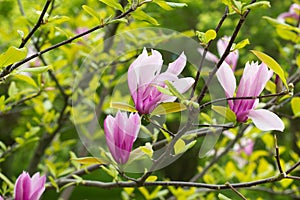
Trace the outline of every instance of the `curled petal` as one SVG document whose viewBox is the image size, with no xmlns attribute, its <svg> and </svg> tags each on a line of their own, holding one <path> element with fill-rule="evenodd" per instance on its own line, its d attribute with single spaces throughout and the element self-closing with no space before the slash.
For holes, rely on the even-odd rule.
<svg viewBox="0 0 300 200">
<path fill-rule="evenodd" d="M 252 119 L 253 122 L 257 128 L 264 131 L 277 130 L 282 132 L 284 129 L 284 124 L 282 120 L 275 114 L 272 112 L 268 110 L 263 109 L 259 109 L 257 110 L 251 110 L 248 115 L 249 118 Z"/>
</svg>

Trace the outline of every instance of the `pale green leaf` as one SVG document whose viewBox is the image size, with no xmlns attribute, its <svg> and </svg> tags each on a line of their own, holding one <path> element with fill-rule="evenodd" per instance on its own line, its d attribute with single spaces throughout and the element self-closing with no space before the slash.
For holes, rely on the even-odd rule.
<svg viewBox="0 0 300 200">
<path fill-rule="evenodd" d="M 22 60 L 26 57 L 27 53 L 27 49 L 25 47 L 20 49 L 12 46 L 8 48 L 8 50 L 0 55 L 0 68 L 14 63 Z"/>
<path fill-rule="evenodd" d="M 138 20 L 145 21 L 153 25 L 157 25 L 155 26 L 159 25 L 159 24 L 156 19 L 147 14 L 141 10 L 140 9 L 136 11 L 131 14 L 134 18 Z"/>
<path fill-rule="evenodd" d="M 224 195 L 220 193 L 219 192 L 218 197 L 219 199 L 222 200 L 232 200 L 232 199 L 227 197 Z"/>
<path fill-rule="evenodd" d="M 100 158 L 92 157 L 82 157 L 80 158 L 72 158 L 72 160 L 77 162 L 81 164 L 88 165 L 99 164 L 103 165 L 101 164 L 107 164 L 107 161 Z"/>
<path fill-rule="evenodd" d="M 124 8 L 122 6 L 118 1 L 119 0 L 98 0 L 101 2 L 107 5 L 108 6 L 121 11 L 124 12 Z"/>
<path fill-rule="evenodd" d="M 234 50 L 241 49 L 245 47 L 245 46 L 250 44 L 249 40 L 247 39 L 245 39 L 235 45 Z"/>
<path fill-rule="evenodd" d="M 177 8 L 187 7 L 188 5 L 186 3 L 182 3 L 170 2 L 166 2 L 166 5 L 167 3 L 170 7 Z"/>
<path fill-rule="evenodd" d="M 37 84 L 36 83 L 31 77 L 21 74 L 15 74 L 14 77 L 19 80 L 21 80 L 36 88 L 38 88 Z"/>
<path fill-rule="evenodd" d="M 271 7 L 271 5 L 269 1 L 257 1 L 259 2 L 255 2 L 243 7 L 243 11 L 247 10 L 248 9 L 254 9 L 262 7 L 267 8 Z"/>
<path fill-rule="evenodd" d="M 158 90 L 160 92 L 167 95 L 172 96 L 173 96 L 173 95 L 169 89 L 168 88 L 164 88 L 160 86 L 156 85 L 154 85 Z"/>
<path fill-rule="evenodd" d="M 180 139 L 175 143 L 174 148 L 175 155 L 182 153 L 185 151 L 185 142 L 181 139 Z"/>
<path fill-rule="evenodd" d="M 174 95 L 175 96 L 181 101 L 182 101 L 186 98 L 177 90 L 178 89 L 174 87 L 172 83 L 167 80 L 166 79 L 165 83 L 168 87 L 168 88 L 173 95 L 172 96 Z"/>
<path fill-rule="evenodd" d="M 166 4 L 168 3 L 163 0 L 154 0 L 153 2 L 162 8 L 162 9 L 167 10 L 168 10 L 168 11 L 173 9 L 170 5 Z"/>
<path fill-rule="evenodd" d="M 204 37 L 205 35 L 205 41 L 206 43 L 210 42 L 210 41 L 215 39 L 217 35 L 216 31 L 211 29 L 207 31 L 206 30 Z"/>
<path fill-rule="evenodd" d="M 152 117 L 154 115 L 165 115 L 170 113 L 179 112 L 187 109 L 187 107 L 183 104 L 176 102 L 165 102 L 167 103 L 162 103 L 157 106 L 151 113 Z"/>
<path fill-rule="evenodd" d="M 82 8 L 90 15 L 98 20 L 100 20 L 99 14 L 96 12 L 98 11 L 96 11 L 92 8 L 86 5 L 83 5 Z"/>
<path fill-rule="evenodd" d="M 8 93 L 9 97 L 12 97 L 13 98 L 18 92 L 19 91 L 14 81 L 12 81 L 8 89 Z"/>
<path fill-rule="evenodd" d="M 135 109 L 136 108 L 128 104 L 121 102 L 111 102 L 110 105 L 111 108 L 113 108 L 124 111 L 133 112 L 137 112 L 137 110 Z"/>
<path fill-rule="evenodd" d="M 219 114 L 224 117 L 230 122 L 235 122 L 236 120 L 236 116 L 235 114 L 230 108 L 221 106 L 212 106 L 212 109 Z"/>
<path fill-rule="evenodd" d="M 28 72 L 34 74 L 40 74 L 47 71 L 53 67 L 49 65 L 49 66 L 34 67 L 28 68 L 23 68 L 17 71 L 22 72 Z"/>
<path fill-rule="evenodd" d="M 291 100 L 291 104 L 292 110 L 293 112 L 295 117 L 300 117 L 300 97 L 295 97 Z"/>
<path fill-rule="evenodd" d="M 120 23 L 128 23 L 128 20 L 124 18 L 120 18 L 122 19 L 115 19 L 108 22 L 105 24 L 109 24 Z"/>
<path fill-rule="evenodd" d="M 285 77 L 284 72 L 280 65 L 271 57 L 264 53 L 258 51 L 252 50 L 250 51 L 254 54 L 264 63 L 278 75 L 282 81 L 286 88 L 288 88 L 287 82 Z"/>
</svg>

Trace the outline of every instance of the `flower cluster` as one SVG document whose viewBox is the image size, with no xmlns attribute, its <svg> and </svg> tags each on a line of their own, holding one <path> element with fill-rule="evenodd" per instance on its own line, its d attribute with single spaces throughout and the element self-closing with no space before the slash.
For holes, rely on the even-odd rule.
<svg viewBox="0 0 300 200">
<path fill-rule="evenodd" d="M 166 80 L 173 84 L 173 85 L 179 92 L 183 93 L 189 89 L 194 82 L 194 79 L 189 77 L 185 78 L 178 78 L 178 76 L 183 70 L 186 64 L 186 55 L 183 53 L 173 62 L 168 65 L 168 69 L 161 74 L 161 70 L 163 63 L 162 55 L 157 50 L 151 50 L 152 55 L 148 55 L 145 47 L 143 51 L 130 66 L 128 72 L 128 85 L 135 107 L 138 113 L 133 114 L 132 112 L 128 117 L 127 113 L 118 111 L 115 118 L 110 115 L 108 115 L 104 121 L 104 130 L 106 138 L 106 142 L 113 158 L 118 164 L 123 164 L 127 163 L 133 144 L 137 137 L 141 124 L 139 114 L 150 114 L 161 102 L 173 102 L 176 100 L 176 96 L 171 96 L 161 93 L 156 86 L 167 88 L 165 82 Z"/>
</svg>

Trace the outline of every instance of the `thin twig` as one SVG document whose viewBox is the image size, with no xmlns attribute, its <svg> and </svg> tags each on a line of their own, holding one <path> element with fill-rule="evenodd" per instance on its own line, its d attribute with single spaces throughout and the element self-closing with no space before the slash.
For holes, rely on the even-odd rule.
<svg viewBox="0 0 300 200">
<path fill-rule="evenodd" d="M 204 97 L 208 89 L 208 86 L 213 79 L 214 76 L 225 60 L 226 56 L 227 57 L 231 50 L 231 48 L 240 30 L 246 19 L 246 18 L 250 12 L 250 10 L 249 9 L 244 12 L 244 13 L 240 18 L 240 19 L 237 25 L 225 50 L 219 61 L 216 65 L 212 71 L 209 75 L 207 80 L 199 95 L 197 99 L 197 102 L 200 103 Z M 255 2 L 256 2 L 256 0 L 252 0 L 251 4 Z"/>
<path fill-rule="evenodd" d="M 275 152 L 276 150 L 275 155 L 276 161 L 278 169 L 281 175 L 282 174 L 284 173 L 280 162 L 279 148 L 278 146 L 276 134 L 274 135 L 275 145 Z"/>
<path fill-rule="evenodd" d="M 198 82 L 200 78 L 200 74 L 202 70 L 205 58 L 210 46 L 211 45 L 213 40 L 212 40 L 208 42 L 208 43 L 204 49 L 204 51 L 199 65 L 195 79 L 190 96 L 190 99 L 192 99 L 194 95 Z M 215 27 L 215 32 L 218 33 L 223 23 L 227 17 L 228 15 L 228 8 L 227 6 L 223 15 L 216 28 Z"/>
<path fill-rule="evenodd" d="M 234 192 L 240 197 L 244 200 L 247 200 L 246 197 L 245 197 L 237 190 L 236 190 L 229 182 L 224 185 L 228 185 L 231 189 L 233 192 Z"/>
<path fill-rule="evenodd" d="M 233 100 L 247 100 L 260 99 L 274 97 L 283 96 L 289 94 L 289 91 L 283 91 L 283 92 L 272 94 L 263 95 L 257 96 L 252 96 L 236 97 L 221 98 L 219 99 L 213 100 L 209 102 L 205 103 L 201 105 L 200 104 L 200 109 L 205 108 L 205 107 L 210 105 L 216 103 L 224 101 Z"/>
</svg>

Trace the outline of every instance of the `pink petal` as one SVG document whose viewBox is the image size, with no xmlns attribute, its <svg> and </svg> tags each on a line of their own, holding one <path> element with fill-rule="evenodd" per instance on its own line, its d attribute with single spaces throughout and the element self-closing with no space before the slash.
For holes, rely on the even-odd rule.
<svg viewBox="0 0 300 200">
<path fill-rule="evenodd" d="M 30 200 L 39 200 L 43 193 L 45 189 L 46 176 L 42 176 L 40 177 L 39 173 L 35 173 L 32 178 L 31 180 L 32 186 L 31 191 L 32 189 L 31 193 L 31 197 Z"/>
<path fill-rule="evenodd" d="M 248 115 L 249 118 L 252 119 L 253 122 L 257 128 L 264 131 L 277 130 L 282 132 L 284 129 L 284 124 L 282 120 L 275 114 L 268 110 L 263 109 L 260 109 L 256 110 L 251 110 Z"/>
<path fill-rule="evenodd" d="M 218 80 L 225 91 L 226 97 L 233 97 L 236 87 L 236 80 L 233 72 L 229 65 L 225 62 L 223 62 L 221 66 L 217 72 L 216 75 Z M 228 101 L 229 104 L 231 108 L 233 107 L 233 103 L 232 101 Z"/>
<path fill-rule="evenodd" d="M 187 78 L 181 78 L 177 80 L 173 83 L 173 86 L 179 91 L 177 92 L 183 93 L 187 91 L 194 83 L 195 81 L 194 79 L 190 77 L 185 77 Z"/>
<path fill-rule="evenodd" d="M 166 72 L 169 73 L 171 73 L 177 76 L 182 72 L 186 64 L 186 57 L 183 51 L 181 54 L 174 62 L 170 63 Z"/>
</svg>

